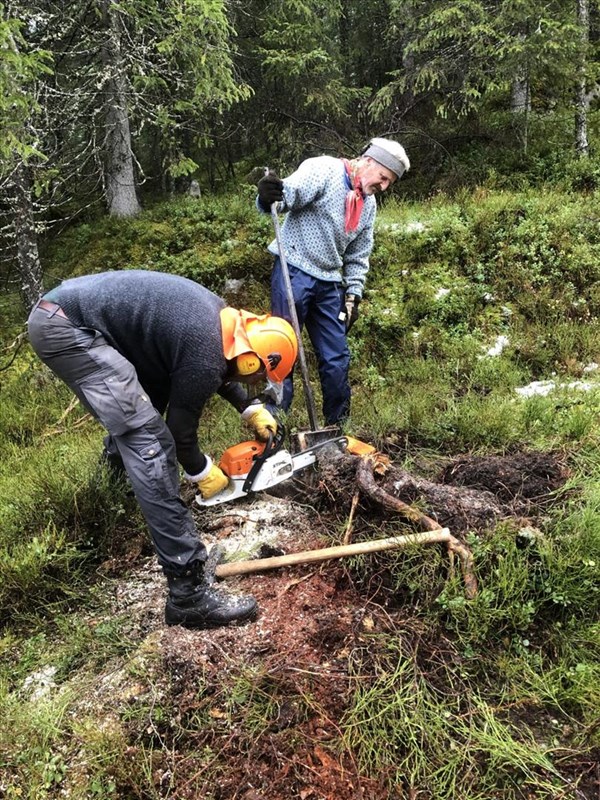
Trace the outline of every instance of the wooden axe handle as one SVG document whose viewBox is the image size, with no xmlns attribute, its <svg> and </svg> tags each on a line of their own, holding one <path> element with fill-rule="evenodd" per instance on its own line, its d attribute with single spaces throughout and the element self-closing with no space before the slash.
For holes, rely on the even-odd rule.
<svg viewBox="0 0 600 800">
<path fill-rule="evenodd" d="M 368 542 L 362 542 L 294 553 L 276 557 L 218 564 L 215 571 L 218 578 L 251 573 L 293 565 L 318 562 L 326 560 L 401 548 L 411 545 L 419 545 L 438 542 L 452 542 L 454 538 L 446 527 L 438 530 L 422 532 L 414 534 L 386 538 Z"/>
</svg>

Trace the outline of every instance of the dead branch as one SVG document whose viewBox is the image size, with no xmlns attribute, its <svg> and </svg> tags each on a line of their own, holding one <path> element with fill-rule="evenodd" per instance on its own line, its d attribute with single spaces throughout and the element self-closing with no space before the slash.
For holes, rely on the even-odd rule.
<svg viewBox="0 0 600 800">
<path fill-rule="evenodd" d="M 61 427 L 61 425 L 77 405 L 79 401 L 77 396 L 74 396 L 71 400 L 68 406 L 57 421 L 52 428 L 48 429 L 41 434 L 40 439 L 45 439 L 58 434 L 65 432 L 65 428 Z M 86 422 L 92 419 L 92 415 L 88 412 L 83 415 L 72 424 L 71 428 L 77 428 L 81 426 Z"/>
</svg>

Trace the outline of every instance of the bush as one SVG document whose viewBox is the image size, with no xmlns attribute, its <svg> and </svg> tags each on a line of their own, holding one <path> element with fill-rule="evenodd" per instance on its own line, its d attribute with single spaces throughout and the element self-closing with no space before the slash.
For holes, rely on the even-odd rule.
<svg viewBox="0 0 600 800">
<path fill-rule="evenodd" d="M 221 290 L 226 279 L 268 274 L 272 260 L 265 249 L 272 236 L 269 217 L 258 213 L 254 205 L 254 188 L 241 186 L 239 195 L 234 198 L 208 199 L 183 198 L 153 206 L 134 219 L 121 220 L 106 218 L 93 225 L 87 224 L 72 227 L 49 245 L 46 256 L 52 265 L 49 273 L 62 278 L 113 269 L 144 269 L 170 272 L 198 281 L 217 292 Z"/>
</svg>

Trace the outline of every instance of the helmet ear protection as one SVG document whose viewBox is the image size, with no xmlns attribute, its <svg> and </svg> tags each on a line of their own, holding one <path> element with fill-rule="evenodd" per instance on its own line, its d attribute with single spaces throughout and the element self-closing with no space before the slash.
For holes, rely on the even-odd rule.
<svg viewBox="0 0 600 800">
<path fill-rule="evenodd" d="M 282 382 L 291 371 L 297 356 L 298 348 L 296 336 L 290 323 L 283 319 L 275 316 L 266 315 L 262 317 L 255 317 L 247 320 L 245 328 L 248 341 L 253 352 L 257 354 L 266 369 L 266 375 L 269 380 L 276 382 Z"/>
<path fill-rule="evenodd" d="M 236 366 L 237 370 L 240 375 L 251 375 L 259 371 L 264 365 L 256 353 L 252 352 L 246 352 L 236 357 Z"/>
</svg>

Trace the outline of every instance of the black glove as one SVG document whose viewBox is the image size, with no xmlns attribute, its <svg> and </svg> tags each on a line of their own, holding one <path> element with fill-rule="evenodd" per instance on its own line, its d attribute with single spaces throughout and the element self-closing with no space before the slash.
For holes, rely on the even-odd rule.
<svg viewBox="0 0 600 800">
<path fill-rule="evenodd" d="M 266 211 L 270 211 L 271 207 L 274 202 L 280 202 L 284 200 L 283 191 L 283 182 L 275 173 L 271 172 L 262 178 L 258 183 L 258 197 L 261 207 Z"/>
<path fill-rule="evenodd" d="M 344 303 L 342 308 L 342 312 L 345 316 L 346 333 L 348 333 L 359 317 L 359 306 L 361 298 L 357 296 L 349 294 L 345 294 Z"/>
</svg>

